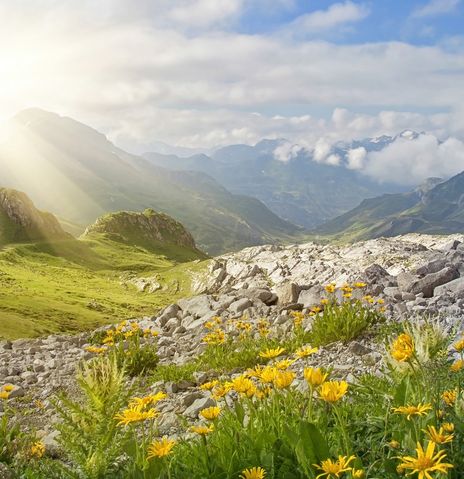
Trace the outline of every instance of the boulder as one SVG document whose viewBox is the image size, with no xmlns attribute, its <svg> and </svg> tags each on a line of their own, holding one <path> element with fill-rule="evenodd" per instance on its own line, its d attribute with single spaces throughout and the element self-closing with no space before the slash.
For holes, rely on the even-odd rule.
<svg viewBox="0 0 464 479">
<path fill-rule="evenodd" d="M 301 289 L 299 285 L 291 282 L 286 282 L 279 285 L 275 288 L 275 292 L 278 298 L 278 305 L 292 304 L 297 302 L 299 294 Z"/>
<path fill-rule="evenodd" d="M 443 285 L 459 277 L 458 271 L 453 267 L 446 267 L 437 272 L 429 274 L 422 278 L 415 280 L 404 286 L 404 291 L 416 294 L 423 293 L 424 297 L 429 298 L 433 296 L 434 290 L 437 286 Z"/>
<path fill-rule="evenodd" d="M 460 277 L 442 285 L 435 287 L 433 294 L 435 296 L 439 296 L 443 295 L 446 291 L 448 291 L 452 293 L 458 293 L 462 291 L 464 291 L 464 277 Z"/>
<path fill-rule="evenodd" d="M 326 296 L 326 293 L 324 289 L 321 285 L 315 285 L 308 289 L 304 290 L 299 293 L 298 299 L 298 303 L 302 303 L 304 307 L 309 307 L 314 306 L 320 304 L 322 298 Z"/>
<path fill-rule="evenodd" d="M 203 294 L 190 298 L 178 300 L 178 305 L 183 312 L 189 314 L 193 316 L 200 317 L 204 316 L 211 311 L 211 306 L 210 299 L 207 295 Z"/>
</svg>

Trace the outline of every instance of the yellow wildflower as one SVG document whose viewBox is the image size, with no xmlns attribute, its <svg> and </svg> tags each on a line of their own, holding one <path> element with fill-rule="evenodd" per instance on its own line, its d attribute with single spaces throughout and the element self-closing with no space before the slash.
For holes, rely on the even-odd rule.
<svg viewBox="0 0 464 479">
<path fill-rule="evenodd" d="M 155 457 L 164 457 L 170 454 L 172 450 L 176 444 L 176 440 L 171 440 L 165 437 L 160 440 L 156 440 L 151 443 L 148 448 L 148 454 L 147 459 L 149 460 Z"/>
<path fill-rule="evenodd" d="M 453 438 L 454 438 L 454 434 L 446 434 L 444 428 L 440 427 L 438 431 L 437 430 L 434 426 L 428 426 L 426 430 L 424 430 L 424 431 L 431 441 L 432 441 L 437 444 L 443 444 L 447 443 L 452 442 Z"/>
<path fill-rule="evenodd" d="M 259 356 L 266 359 L 272 359 L 277 357 L 281 355 L 281 354 L 285 352 L 285 348 L 277 347 L 279 348 L 270 349 L 270 348 L 266 350 L 259 353 Z"/>
<path fill-rule="evenodd" d="M 377 304 L 383 304 L 385 303 L 384 299 L 380 298 L 378 299 L 377 300 Z"/>
<path fill-rule="evenodd" d="M 10 392 L 6 391 L 0 391 L 0 399 L 7 400 L 9 398 L 10 394 Z"/>
<path fill-rule="evenodd" d="M 204 426 L 206 425 L 199 425 L 197 426 L 192 426 L 190 430 L 196 434 L 204 436 L 214 431 L 214 425 Z"/>
<path fill-rule="evenodd" d="M 97 354 L 101 354 L 105 352 L 106 352 L 106 348 L 104 347 L 89 346 L 85 348 L 86 351 L 92 353 Z"/>
<path fill-rule="evenodd" d="M 295 352 L 295 356 L 299 358 L 304 358 L 309 356 L 318 352 L 318 348 L 317 347 L 305 346 L 306 347 L 302 347 Z"/>
<path fill-rule="evenodd" d="M 417 443 L 416 453 L 417 457 L 407 456 L 399 458 L 403 461 L 399 466 L 402 471 L 409 470 L 411 471 L 409 475 L 416 473 L 418 474 L 418 479 L 431 479 L 432 477 L 430 473 L 437 472 L 446 474 L 448 469 L 453 468 L 452 464 L 441 462 L 446 458 L 446 454 L 444 450 L 438 451 L 435 455 L 435 450 L 436 444 L 430 440 L 425 451 L 420 443 Z"/>
<path fill-rule="evenodd" d="M 442 394 L 442 398 L 447 405 L 449 406 L 453 406 L 456 401 L 457 397 L 457 391 L 455 390 L 447 390 L 449 391 L 444 391 Z"/>
<path fill-rule="evenodd" d="M 321 299 L 320 304 L 323 305 L 327 305 L 329 302 L 330 301 L 326 298 L 322 298 L 324 299 Z"/>
<path fill-rule="evenodd" d="M 232 384 L 227 382 L 227 383 L 222 384 L 218 384 L 212 391 L 212 397 L 216 400 L 218 400 L 224 397 L 232 388 Z"/>
<path fill-rule="evenodd" d="M 7 384 L 2 387 L 2 388 L 4 391 L 9 392 L 13 391 L 14 387 L 14 386 L 10 384 Z"/>
<path fill-rule="evenodd" d="M 453 423 L 443 423 L 442 426 L 443 430 L 448 433 L 450 433 L 454 432 L 455 427 Z"/>
<path fill-rule="evenodd" d="M 127 425 L 135 422 L 139 422 L 147 420 L 156 418 L 159 414 L 159 412 L 152 408 L 148 410 L 144 411 L 141 407 L 137 406 L 132 406 L 115 415 L 114 418 L 119 421 L 117 426 L 123 425 Z"/>
<path fill-rule="evenodd" d="M 243 470 L 240 476 L 240 479 L 264 479 L 266 476 L 266 470 L 261 467 L 254 467 L 252 468 Z"/>
<path fill-rule="evenodd" d="M 290 371 L 278 371 L 274 379 L 274 385 L 279 389 L 284 389 L 290 386 L 295 378 L 295 373 L 294 373 Z"/>
<path fill-rule="evenodd" d="M 264 368 L 263 367 L 259 375 L 259 378 L 262 382 L 267 383 L 272 383 L 278 371 L 277 369 L 273 367 L 268 366 Z"/>
<path fill-rule="evenodd" d="M 216 406 L 206 408 L 200 411 L 200 415 L 205 419 L 209 420 L 213 420 L 217 418 L 219 416 L 220 412 L 220 407 Z"/>
<path fill-rule="evenodd" d="M 277 369 L 282 370 L 284 370 L 291 366 L 296 360 L 288 359 L 284 359 L 274 363 L 274 365 Z"/>
<path fill-rule="evenodd" d="M 348 389 L 348 383 L 344 381 L 329 381 L 324 383 L 323 383 L 320 389 L 319 394 L 320 398 L 325 401 L 332 403 L 336 402 L 342 398 L 346 393 Z"/>
<path fill-rule="evenodd" d="M 395 440 L 391 440 L 388 444 L 392 449 L 396 449 L 400 448 L 400 444 L 399 442 Z"/>
<path fill-rule="evenodd" d="M 461 352 L 464 351 L 464 337 L 463 337 L 454 344 L 454 348 L 457 352 Z"/>
<path fill-rule="evenodd" d="M 34 442 L 31 446 L 30 453 L 31 456 L 36 458 L 38 459 L 42 457 L 45 453 L 46 448 L 45 447 L 44 443 L 40 441 L 36 441 L 38 442 Z"/>
<path fill-rule="evenodd" d="M 348 299 L 352 297 L 352 293 L 344 293 L 343 296 L 344 298 Z"/>
<path fill-rule="evenodd" d="M 237 393 L 244 394 L 248 395 L 248 391 L 253 391 L 255 387 L 254 383 L 249 379 L 243 376 L 240 376 L 232 380 L 232 387 Z"/>
<path fill-rule="evenodd" d="M 419 404 L 416 406 L 412 405 L 402 406 L 395 408 L 393 408 L 393 412 L 401 414 L 406 415 L 408 420 L 410 420 L 412 416 L 422 416 L 428 414 L 426 413 L 432 409 L 432 407 L 430 404 Z"/>
<path fill-rule="evenodd" d="M 414 352 L 414 346 L 412 338 L 409 334 L 404 333 L 399 335 L 397 339 L 393 343 L 391 349 L 391 354 L 394 359 L 400 362 L 406 361 L 410 359 Z"/>
<path fill-rule="evenodd" d="M 366 287 L 367 285 L 366 283 L 362 282 L 355 282 L 354 285 L 355 288 L 357 288 L 361 289 Z"/>
<path fill-rule="evenodd" d="M 457 372 L 464 368 L 464 360 L 462 359 L 458 359 L 450 366 L 450 370 L 454 372 Z"/>
<path fill-rule="evenodd" d="M 365 476 L 365 471 L 361 469 L 353 469 L 352 472 L 352 478 L 355 479 L 363 479 L 367 476 Z"/>
<path fill-rule="evenodd" d="M 322 311 L 322 309 L 318 306 L 316 306 L 312 308 L 311 311 L 317 314 L 318 313 Z"/>
<path fill-rule="evenodd" d="M 326 292 L 330 294 L 334 293 L 336 288 L 336 284 L 335 283 L 331 283 L 325 286 L 325 288 Z"/>
<path fill-rule="evenodd" d="M 316 475 L 316 479 L 323 478 L 331 479 L 340 478 L 342 473 L 350 471 L 352 468 L 348 466 L 352 461 L 356 459 L 355 456 L 342 456 L 340 455 L 336 461 L 329 459 L 322 461 L 321 465 L 313 464 L 317 468 L 323 472 L 317 476 Z"/>
<path fill-rule="evenodd" d="M 152 404 L 155 404 L 161 400 L 166 398 L 167 394 L 163 392 L 159 392 L 154 395 L 151 395 L 143 397 L 135 397 L 131 399 L 129 403 L 129 407 L 137 407 L 144 408 Z"/>
<path fill-rule="evenodd" d="M 219 384 L 219 381 L 217 380 L 212 380 L 201 385 L 200 388 L 200 389 L 204 390 L 208 390 L 210 391 Z"/>
<path fill-rule="evenodd" d="M 322 368 L 315 368 L 309 367 L 311 368 L 305 368 L 304 371 L 304 377 L 308 383 L 311 387 L 317 387 L 324 383 L 328 376 L 328 373 L 323 373 L 321 369 Z"/>
</svg>

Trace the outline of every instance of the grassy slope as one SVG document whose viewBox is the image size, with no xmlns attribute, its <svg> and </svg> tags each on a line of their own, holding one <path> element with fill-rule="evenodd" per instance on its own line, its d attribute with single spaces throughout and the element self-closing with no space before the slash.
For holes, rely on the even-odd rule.
<svg viewBox="0 0 464 479">
<path fill-rule="evenodd" d="M 202 270 L 207 262 L 192 262 L 205 257 L 170 246 L 155 254 L 144 249 L 114 242 L 102 236 L 97 236 L 90 240 L 81 241 L 73 240 L 57 242 L 50 244 L 19 244 L 9 246 L 0 252 L 0 337 L 12 339 L 22 337 L 32 337 L 55 332 L 74 332 L 136 316 L 151 315 L 158 309 L 181 297 L 190 294 L 190 272 Z M 149 277 L 156 276 L 163 289 L 152 294 L 139 292 L 133 285 L 121 284 L 121 276 L 127 276 L 129 271 L 139 277 Z M 98 310 L 89 308 L 91 301 L 99 304 Z"/>
</svg>

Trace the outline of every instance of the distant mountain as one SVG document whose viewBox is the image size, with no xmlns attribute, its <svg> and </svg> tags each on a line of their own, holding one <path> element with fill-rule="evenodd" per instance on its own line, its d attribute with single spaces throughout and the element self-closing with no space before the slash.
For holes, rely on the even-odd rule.
<svg viewBox="0 0 464 479">
<path fill-rule="evenodd" d="M 358 206 L 352 210 L 322 225 L 316 229 L 316 234 L 334 236 L 341 239 L 356 240 L 396 235 L 414 232 L 424 233 L 447 234 L 464 232 L 464 171 L 446 181 L 433 177 L 410 193 L 384 195 L 374 198 L 365 200 Z"/>
<path fill-rule="evenodd" d="M 405 189 L 389 184 L 380 184 L 352 169 L 316 162 L 307 150 L 297 149 L 291 161 L 282 161 L 276 158 L 275 150 L 288 142 L 284 140 L 263 140 L 254 146 L 242 145 L 233 145 L 218 149 L 209 156 L 202 154 L 184 158 L 173 155 L 164 155 L 157 153 L 148 153 L 143 156 L 156 165 L 183 171 L 201 171 L 209 174 L 234 193 L 252 196 L 258 199 L 280 217 L 306 228 L 312 228 L 352 208 L 365 198 L 372 197 L 384 192 L 396 193 Z M 368 151 L 374 151 L 382 148 L 395 139 L 387 136 L 346 144 L 336 144 L 333 150 L 333 154 L 339 154 L 342 163 L 349 149 L 363 146 Z"/>
<path fill-rule="evenodd" d="M 183 224 L 191 231 L 199 248 L 212 254 L 242 248 L 247 246 L 291 239 L 298 233 L 298 228 L 280 218 L 257 199 L 231 193 L 210 176 L 200 171 L 173 171 L 153 164 L 142 158 L 129 154 L 113 145 L 104 135 L 89 127 L 72 119 L 38 109 L 30 109 L 21 112 L 11 120 L 0 144 L 0 177 L 4 185 L 26 191 L 37 205 L 73 223 L 88 224 L 105 213 L 123 210 L 139 211 L 149 208 L 168 214 Z"/>
<path fill-rule="evenodd" d="M 32 202 L 26 194 L 12 189 L 0 188 L 0 246 L 11 243 L 16 243 L 26 241 L 39 241 L 63 239 L 69 239 L 72 237 L 62 229 L 57 219 L 51 214 L 37 210 Z"/>
</svg>

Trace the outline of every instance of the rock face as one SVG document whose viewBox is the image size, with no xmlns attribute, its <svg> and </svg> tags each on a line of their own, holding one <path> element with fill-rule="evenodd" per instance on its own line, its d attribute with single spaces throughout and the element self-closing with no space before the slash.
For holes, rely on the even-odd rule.
<svg viewBox="0 0 464 479">
<path fill-rule="evenodd" d="M 12 189 L 0 188 L 0 244 L 22 241 L 29 241 L 51 239 L 67 239 L 72 237 L 62 229 L 58 221 L 52 214 L 39 211 L 26 194 Z"/>
<path fill-rule="evenodd" d="M 182 224 L 165 214 L 156 212 L 152 209 L 147 209 L 141 213 L 124 211 L 105 215 L 100 218 L 92 225 L 86 229 L 84 236 L 90 236 L 95 233 L 109 234 L 110 238 L 142 246 L 157 246 L 161 243 L 168 245 L 176 245 L 196 250 L 195 242 L 191 234 L 186 230 Z"/>
</svg>

